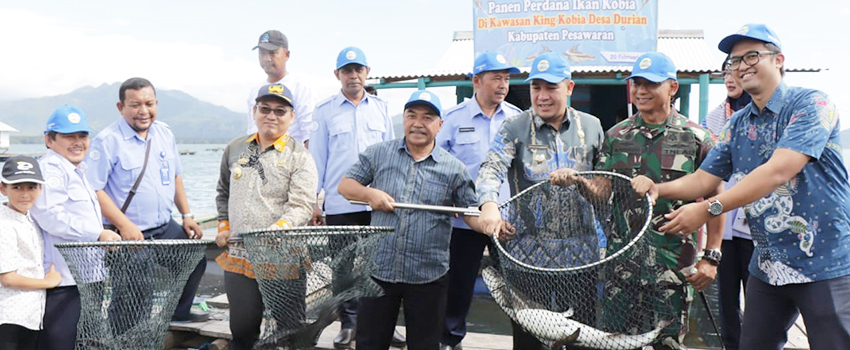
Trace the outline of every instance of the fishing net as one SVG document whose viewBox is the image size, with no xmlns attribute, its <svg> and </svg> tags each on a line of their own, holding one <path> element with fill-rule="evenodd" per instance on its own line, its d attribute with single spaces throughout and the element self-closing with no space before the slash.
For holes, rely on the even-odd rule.
<svg viewBox="0 0 850 350">
<path fill-rule="evenodd" d="M 76 349 L 160 349 L 163 345 L 163 340 L 187 279 L 204 255 L 208 242 L 193 240 L 156 240 L 152 241 L 87 242 L 74 242 L 55 244 L 65 259 L 77 284 L 81 301 L 81 313 L 77 328 Z"/>
<path fill-rule="evenodd" d="M 545 344 L 553 348 L 636 349 L 651 343 L 678 316 L 673 304 L 667 297 L 665 277 L 655 261 L 655 250 L 643 236 L 653 215 L 648 197 L 638 195 L 631 187 L 630 178 L 609 172 L 578 172 L 579 181 L 568 186 L 552 185 L 548 182 L 539 183 L 521 192 L 500 206 L 503 219 L 512 226 L 515 236 L 495 241 L 495 264 L 483 271 L 484 280 L 495 300 L 511 319 Z"/>
<path fill-rule="evenodd" d="M 382 288 L 373 281 L 371 276 L 375 268 L 375 255 L 380 237 L 393 231 L 393 227 L 351 226 L 315 226 L 266 231 L 254 231 L 240 234 L 257 280 L 265 309 L 260 339 L 254 349 L 305 349 L 315 345 L 322 330 L 334 320 L 339 304 L 346 300 L 362 297 L 383 295 Z"/>
</svg>

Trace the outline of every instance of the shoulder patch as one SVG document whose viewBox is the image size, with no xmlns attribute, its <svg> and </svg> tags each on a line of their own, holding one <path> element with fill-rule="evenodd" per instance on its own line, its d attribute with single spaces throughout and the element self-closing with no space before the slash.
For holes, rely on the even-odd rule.
<svg viewBox="0 0 850 350">
<path fill-rule="evenodd" d="M 62 180 L 60 177 L 56 176 L 49 176 L 46 180 L 45 182 L 49 188 L 58 188 L 63 185 L 62 184 Z"/>
<path fill-rule="evenodd" d="M 97 150 L 93 150 L 89 152 L 89 158 L 92 160 L 99 160 L 101 155 L 99 151 Z"/>
</svg>

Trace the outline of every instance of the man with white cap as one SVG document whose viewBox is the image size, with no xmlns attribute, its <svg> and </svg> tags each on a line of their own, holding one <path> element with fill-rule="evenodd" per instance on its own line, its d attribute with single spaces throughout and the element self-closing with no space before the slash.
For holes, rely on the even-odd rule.
<svg viewBox="0 0 850 350">
<path fill-rule="evenodd" d="M 507 118 L 501 126 L 484 161 L 479 168 L 476 182 L 481 210 L 479 221 L 484 232 L 491 233 L 500 229 L 502 220 L 498 205 L 501 188 L 505 179 L 509 184 L 512 196 L 539 182 L 560 179 L 574 171 L 588 171 L 593 169 L 603 138 L 603 130 L 599 119 L 592 115 L 578 111 L 568 106 L 567 100 L 572 94 L 575 83 L 571 79 L 571 72 L 568 62 L 561 54 L 550 52 L 539 56 L 533 61 L 528 79 L 532 108 L 520 114 Z M 542 349 L 544 345 L 512 321 L 514 337 L 514 350 Z M 580 238 L 585 246 L 596 248 L 597 242 L 595 235 Z M 594 316 L 581 313 L 587 310 L 576 310 L 578 319 L 585 322 Z M 534 289 L 540 286 L 527 286 Z"/>
<path fill-rule="evenodd" d="M 668 223 L 660 229 L 670 232 L 694 230 L 711 218 L 734 208 L 745 207 L 754 246 L 747 285 L 746 306 L 741 332 L 740 349 L 782 349 L 787 339 L 787 332 L 801 313 L 806 326 L 811 349 L 850 349 L 850 207 L 850 187 L 842 154 L 838 111 L 826 94 L 817 90 L 787 86 L 782 79 L 785 59 L 778 36 L 764 24 L 747 24 L 720 42 L 719 49 L 728 55 L 729 72 L 752 98 L 752 103 L 733 114 L 716 145 L 696 172 L 672 182 L 656 184 L 643 177 L 632 182 L 636 190 L 649 193 L 653 198 L 693 199 L 705 195 L 731 176 L 737 180 L 736 184 L 721 194 L 706 201 L 686 205 L 667 215 Z"/>
<path fill-rule="evenodd" d="M 289 130 L 289 135 L 297 141 L 306 144 L 314 127 L 312 116 L 316 103 L 312 89 L 301 77 L 288 71 L 287 64 L 290 54 L 288 39 L 284 34 L 276 30 L 268 30 L 259 37 L 258 44 L 252 50 L 258 50 L 259 63 L 267 76 L 265 81 L 251 89 L 247 101 L 248 108 L 247 115 L 247 134 L 253 134 L 258 131 L 254 119 L 254 110 L 256 94 L 260 87 L 269 84 L 283 84 L 291 90 L 296 99 L 294 103 L 296 118 Z"/>
<path fill-rule="evenodd" d="M 334 73 L 341 84 L 340 92 L 317 104 L 313 117 L 316 127 L 311 136 L 310 152 L 316 162 L 318 173 L 318 193 L 324 190 L 325 194 L 323 206 L 326 218 L 322 218 L 322 210 L 316 206 L 311 221 L 312 225 L 352 225 L 365 226 L 369 225 L 371 215 L 365 206 L 351 205 L 337 190 L 340 179 L 355 162 L 359 154 L 372 144 L 394 139 L 393 126 L 387 108 L 387 102 L 380 98 L 366 93 L 364 86 L 370 70 L 365 54 L 358 47 L 347 47 L 339 52 Z M 357 324 L 357 299 L 342 302 L 338 311 L 341 326 L 340 332 L 333 340 L 335 348 L 348 348 L 354 339 L 354 334 Z M 354 241 L 349 238 L 331 237 L 331 249 L 340 250 Z M 335 274 L 348 272 L 335 270 Z M 351 264 L 340 264 L 346 266 Z"/>
<path fill-rule="evenodd" d="M 510 74 L 521 72 L 517 68 L 508 64 L 504 56 L 496 52 L 488 51 L 482 53 L 475 59 L 472 76 L 475 92 L 473 97 L 445 111 L 444 124 L 436 138 L 437 145 L 462 161 L 473 179 L 477 176 L 479 166 L 483 160 L 503 121 L 508 117 L 522 113 L 520 109 L 505 101 L 509 88 Z M 441 342 L 441 349 L 462 349 L 460 344 L 466 333 L 466 317 L 470 309 L 475 281 L 478 274 L 484 249 L 490 242 L 489 238 L 471 230 L 461 218 L 454 218 L 451 241 L 449 287 L 444 326 Z M 503 182 L 499 194 L 499 203 L 509 199 L 509 185 Z"/>
<path fill-rule="evenodd" d="M 607 131 L 596 169 L 615 172 L 630 177 L 645 176 L 657 182 L 671 181 L 694 172 L 704 160 L 713 143 L 709 132 L 676 111 L 671 104 L 678 90 L 677 71 L 671 59 L 661 52 L 648 52 L 637 58 L 629 78 L 631 99 L 639 112 L 616 125 Z M 687 201 L 661 199 L 654 204 L 652 224 L 647 237 L 655 248 L 655 258 L 645 260 L 665 272 L 650 276 L 641 276 L 637 271 L 629 277 L 623 277 L 622 285 L 646 283 L 661 284 L 667 287 L 665 295 L 668 304 L 674 307 L 676 320 L 664 329 L 653 345 L 655 349 L 679 349 L 688 329 L 688 310 L 694 295 L 693 291 L 688 285 L 688 281 L 698 290 L 706 289 L 715 278 L 720 257 L 723 223 L 723 215 L 709 221 L 705 255 L 701 261 L 695 262 L 697 243 L 697 230 L 668 232 L 658 229 L 664 222 L 663 215 L 684 205 Z M 607 299 L 611 302 L 618 303 L 617 296 L 613 295 Z M 691 273 L 686 269 L 695 265 L 697 272 Z M 721 185 L 714 191 L 722 191 Z"/>
<path fill-rule="evenodd" d="M 371 224 L 377 226 L 390 226 L 395 228 L 394 233 L 380 239 L 375 261 L 377 267 L 372 277 L 384 289 L 384 296 L 361 298 L 358 317 L 369 322 L 359 322 L 356 340 L 358 349 L 388 349 L 400 306 L 404 306 L 408 345 L 411 350 L 432 350 L 438 348 L 445 309 L 448 277 L 451 216 L 418 210 L 394 210 L 394 202 L 464 207 L 472 206 L 476 202 L 474 185 L 463 163 L 435 144 L 435 137 L 442 124 L 440 102 L 436 95 L 426 90 L 419 90 L 412 94 L 404 109 L 404 137 L 371 145 L 362 153 L 340 182 L 339 193 L 348 199 L 368 202 L 372 209 Z M 473 229 L 477 228 L 477 219 L 466 217 L 467 222 Z"/>
<path fill-rule="evenodd" d="M 85 112 L 76 107 L 64 105 L 55 110 L 48 120 L 44 138 L 48 151 L 38 161 L 45 179 L 44 191 L 31 210 L 32 216 L 42 231 L 44 243 L 44 266 L 48 267 L 52 264 L 63 278 L 58 287 L 47 291 L 43 328 L 38 339 L 38 349 L 73 349 L 76 340 L 77 324 L 81 311 L 80 296 L 74 279 L 65 260 L 54 245 L 58 243 L 80 241 L 112 241 L 121 239 L 117 233 L 104 229 L 101 208 L 94 189 L 87 179 L 85 158 L 90 144 L 89 136 L 92 131 L 87 124 Z"/>
</svg>

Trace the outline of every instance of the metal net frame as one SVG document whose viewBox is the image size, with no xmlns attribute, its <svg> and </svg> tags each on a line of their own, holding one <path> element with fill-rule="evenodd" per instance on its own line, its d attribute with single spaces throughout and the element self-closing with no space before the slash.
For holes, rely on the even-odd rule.
<svg viewBox="0 0 850 350">
<path fill-rule="evenodd" d="M 141 241 L 83 242 L 59 243 L 55 245 L 66 261 L 80 291 L 81 313 L 77 328 L 76 349 L 160 349 L 163 345 L 163 340 L 183 289 L 190 275 L 204 255 L 210 241 L 186 240 L 147 240 Z"/>
<path fill-rule="evenodd" d="M 662 269 L 655 264 L 656 252 L 644 235 L 651 222 L 652 206 L 648 196 L 640 196 L 631 188 L 631 179 L 617 173 L 592 171 L 576 173 L 583 180 L 568 186 L 552 185 L 547 181 L 536 184 L 519 193 L 500 206 L 502 217 L 514 233 L 512 237 L 494 240 L 493 266 L 484 269 L 483 278 L 496 302 L 510 318 L 550 348 L 635 349 L 654 342 L 658 336 L 677 316 L 677 311 L 667 296 Z"/>
<path fill-rule="evenodd" d="M 302 349 L 314 347 L 323 329 L 335 320 L 339 305 L 345 300 L 383 295 L 383 289 L 370 278 L 376 267 L 374 258 L 378 248 L 378 241 L 393 231 L 393 227 L 363 226 L 311 226 L 269 230 L 259 230 L 239 233 L 258 283 L 264 306 L 263 321 L 260 338 L 254 349 Z"/>
</svg>

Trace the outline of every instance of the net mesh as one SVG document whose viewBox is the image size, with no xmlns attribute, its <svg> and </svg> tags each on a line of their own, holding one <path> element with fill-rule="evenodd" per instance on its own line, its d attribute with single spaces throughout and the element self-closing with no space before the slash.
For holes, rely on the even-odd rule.
<svg viewBox="0 0 850 350">
<path fill-rule="evenodd" d="M 378 247 L 378 239 L 394 230 L 390 227 L 352 226 L 321 226 L 317 227 L 299 227 L 274 231 L 257 231 L 240 234 L 257 279 L 265 310 L 261 336 L 254 349 L 298 349 L 309 348 L 315 345 L 322 330 L 334 320 L 339 304 L 348 299 L 382 295 L 382 289 L 370 278 L 376 266 L 374 257 Z"/>
<path fill-rule="evenodd" d="M 629 178 L 617 174 L 604 172 L 585 172 L 578 175 L 582 180 L 568 186 L 551 185 L 547 182 L 537 184 L 522 192 L 501 206 L 502 218 L 511 225 L 515 233 L 513 237 L 496 240 L 495 264 L 483 271 L 484 280 L 496 302 L 510 318 L 539 340 L 553 348 L 636 349 L 651 343 L 676 317 L 677 313 L 665 296 L 665 287 L 657 281 L 661 271 L 654 262 L 654 249 L 643 236 L 651 216 L 651 206 L 647 197 L 642 197 L 632 190 Z"/>
<path fill-rule="evenodd" d="M 163 339 L 183 288 L 191 273 L 203 257 L 209 243 L 195 240 L 158 240 L 154 241 L 88 242 L 61 243 L 56 246 L 65 259 L 77 284 L 81 301 L 81 313 L 77 328 L 76 349 L 160 349 L 163 345 Z"/>
</svg>

